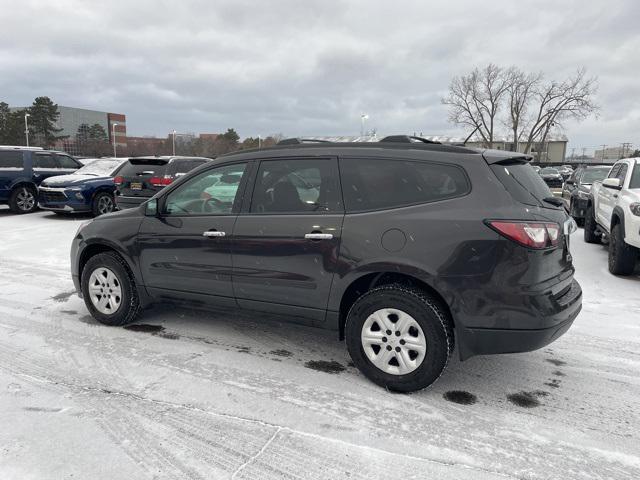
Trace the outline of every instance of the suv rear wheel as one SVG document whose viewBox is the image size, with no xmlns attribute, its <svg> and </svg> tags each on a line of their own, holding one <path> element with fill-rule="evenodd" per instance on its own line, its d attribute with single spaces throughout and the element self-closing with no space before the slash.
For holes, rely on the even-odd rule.
<svg viewBox="0 0 640 480">
<path fill-rule="evenodd" d="M 588 243 L 599 243 L 600 237 L 596 233 L 597 224 L 595 220 L 593 204 L 588 204 L 587 210 L 585 214 L 584 227 L 584 241 Z"/>
<path fill-rule="evenodd" d="M 637 256 L 637 250 L 632 246 L 625 243 L 621 224 L 617 224 L 612 227 L 609 241 L 608 262 L 609 271 L 613 274 L 618 275 L 630 275 L 634 272 Z"/>
<path fill-rule="evenodd" d="M 9 200 L 9 206 L 12 212 L 22 214 L 27 213 L 31 213 L 37 209 L 37 194 L 34 188 L 29 186 L 19 186 L 12 191 Z"/>
<path fill-rule="evenodd" d="M 447 363 L 453 347 L 453 334 L 449 320 L 436 300 L 423 291 L 397 284 L 374 288 L 360 297 L 353 305 L 348 314 L 345 327 L 346 342 L 351 358 L 364 375 L 375 383 L 391 390 L 402 392 L 409 392 L 419 390 L 430 385 L 439 378 Z"/>
<path fill-rule="evenodd" d="M 140 310 L 139 298 L 132 275 L 123 259 L 113 251 L 92 256 L 87 262 L 82 272 L 81 283 L 82 291 L 85 304 L 93 317 L 101 323 L 112 326 L 122 326 L 134 321 Z"/>
</svg>

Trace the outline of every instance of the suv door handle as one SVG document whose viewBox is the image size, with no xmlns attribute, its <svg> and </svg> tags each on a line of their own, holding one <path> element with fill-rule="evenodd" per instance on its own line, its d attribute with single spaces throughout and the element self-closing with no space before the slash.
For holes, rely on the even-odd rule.
<svg viewBox="0 0 640 480">
<path fill-rule="evenodd" d="M 306 233 L 304 237 L 305 239 L 318 240 L 328 240 L 333 239 L 333 235 L 328 233 Z"/>
<path fill-rule="evenodd" d="M 205 237 L 222 237 L 226 236 L 226 232 L 213 230 L 208 230 L 210 231 L 206 231 L 201 234 Z"/>
</svg>

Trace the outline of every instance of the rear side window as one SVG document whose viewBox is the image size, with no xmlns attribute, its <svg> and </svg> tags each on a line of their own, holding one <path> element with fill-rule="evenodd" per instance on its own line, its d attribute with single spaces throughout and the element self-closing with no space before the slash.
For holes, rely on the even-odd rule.
<svg viewBox="0 0 640 480">
<path fill-rule="evenodd" d="M 23 153 L 19 151 L 0 151 L 0 168 L 10 168 L 23 169 Z"/>
<path fill-rule="evenodd" d="M 56 154 L 57 159 L 61 167 L 61 168 L 68 169 L 75 169 L 79 168 L 79 165 L 70 157 L 66 155 L 62 155 Z"/>
<path fill-rule="evenodd" d="M 543 199 L 553 196 L 547 185 L 541 177 L 528 163 L 519 162 L 504 164 L 492 164 L 491 168 L 505 188 L 516 201 L 527 205 L 540 206 Z"/>
<path fill-rule="evenodd" d="M 53 156 L 49 154 L 35 154 L 33 162 L 33 167 L 36 168 L 51 169 L 55 169 L 59 168 L 58 164 L 55 160 Z"/>
<path fill-rule="evenodd" d="M 167 160 L 151 160 L 130 160 L 124 164 L 122 168 L 118 173 L 120 176 L 127 177 L 150 176 L 164 176 L 167 169 Z"/>
<path fill-rule="evenodd" d="M 346 210 L 350 212 L 386 209 L 448 199 L 465 195 L 472 189 L 463 169 L 457 166 L 434 163 L 384 159 L 340 159 L 340 166 L 342 187 Z"/>
</svg>

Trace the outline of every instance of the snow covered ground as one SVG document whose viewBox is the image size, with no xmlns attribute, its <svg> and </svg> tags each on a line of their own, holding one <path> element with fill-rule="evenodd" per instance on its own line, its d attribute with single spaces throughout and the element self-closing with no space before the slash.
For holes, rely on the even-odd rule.
<svg viewBox="0 0 640 480">
<path fill-rule="evenodd" d="M 74 292 L 69 272 L 69 242 L 83 218 L 63 218 L 44 212 L 18 217 L 0 208 L 0 478 L 5 479 L 289 478 L 334 479 L 420 478 L 439 479 L 640 479 L 640 277 L 616 278 L 607 272 L 605 247 L 583 243 L 581 230 L 571 240 L 578 278 L 584 290 L 584 309 L 571 330 L 556 343 L 534 353 L 474 358 L 462 363 L 455 359 L 433 388 L 411 395 L 391 394 L 367 381 L 350 363 L 345 347 L 331 333 L 269 320 L 159 306 L 145 313 L 133 330 L 97 325 Z"/>
</svg>

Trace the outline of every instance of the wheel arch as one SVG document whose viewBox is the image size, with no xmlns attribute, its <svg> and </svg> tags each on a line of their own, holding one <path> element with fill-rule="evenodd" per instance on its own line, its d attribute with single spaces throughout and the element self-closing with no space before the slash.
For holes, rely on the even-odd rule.
<svg viewBox="0 0 640 480">
<path fill-rule="evenodd" d="M 431 285 L 416 276 L 406 272 L 390 271 L 365 272 L 352 281 L 343 292 L 340 300 L 338 320 L 339 336 L 340 340 L 344 340 L 344 334 L 346 318 L 350 308 L 360 296 L 375 287 L 391 284 L 400 284 L 420 289 L 433 297 L 446 314 L 451 324 L 452 330 L 455 330 L 455 321 L 449 304 L 446 300 L 444 295 Z"/>
<path fill-rule="evenodd" d="M 82 273 L 86 264 L 90 258 L 101 253 L 111 252 L 115 253 L 122 258 L 133 275 L 137 283 L 139 283 L 139 277 L 136 273 L 136 270 L 124 251 L 112 243 L 100 241 L 101 242 L 96 242 L 88 243 L 82 250 L 78 259 L 78 276 L 82 279 Z"/>
<path fill-rule="evenodd" d="M 612 214 L 610 226 L 610 232 L 612 231 L 614 226 L 619 224 L 621 226 L 623 238 L 624 240 L 625 232 L 625 223 L 624 212 L 622 208 L 618 205 L 618 206 L 614 207 Z"/>
</svg>

